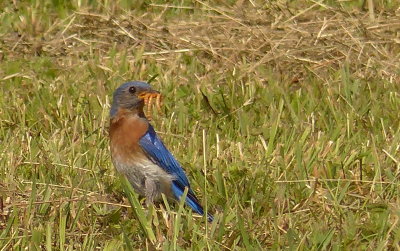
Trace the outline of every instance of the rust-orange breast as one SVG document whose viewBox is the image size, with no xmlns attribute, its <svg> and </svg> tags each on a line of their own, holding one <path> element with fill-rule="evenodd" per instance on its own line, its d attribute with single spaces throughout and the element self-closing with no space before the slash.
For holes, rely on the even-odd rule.
<svg viewBox="0 0 400 251">
<path fill-rule="evenodd" d="M 120 109 L 115 117 L 111 119 L 110 126 L 110 145 L 112 157 L 114 158 L 118 156 L 119 159 L 123 159 L 143 154 L 141 147 L 139 145 L 139 141 L 142 136 L 147 132 L 148 126 L 148 122 L 144 119 L 140 117 L 136 114 L 128 110 L 124 109 Z"/>
</svg>

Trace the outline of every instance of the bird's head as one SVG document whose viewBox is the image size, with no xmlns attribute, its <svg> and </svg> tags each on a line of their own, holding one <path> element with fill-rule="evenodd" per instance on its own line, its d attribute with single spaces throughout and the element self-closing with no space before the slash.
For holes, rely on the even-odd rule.
<svg viewBox="0 0 400 251">
<path fill-rule="evenodd" d="M 156 101 L 158 108 L 160 105 L 161 94 L 157 91 L 153 89 L 150 85 L 144 82 L 134 81 L 125 83 L 118 87 L 114 92 L 113 97 L 113 101 L 110 112 L 110 117 L 113 118 L 117 113 L 119 109 L 126 109 L 132 111 L 136 111 L 139 113 L 143 114 L 143 108 L 146 103 L 150 106 L 152 101 Z"/>
</svg>

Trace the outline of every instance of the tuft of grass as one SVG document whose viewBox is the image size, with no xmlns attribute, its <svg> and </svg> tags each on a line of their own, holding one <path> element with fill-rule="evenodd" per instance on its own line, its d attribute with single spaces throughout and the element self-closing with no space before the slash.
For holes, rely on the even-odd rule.
<svg viewBox="0 0 400 251">
<path fill-rule="evenodd" d="M 275 249 L 326 250 L 399 249 L 399 161 L 400 57 L 397 34 L 399 5 L 394 1 L 322 1 L 273 2 L 243 1 L 173 1 L 167 4 L 161 1 L 68 1 L 30 1 L 0 2 L 0 94 L 0 250 L 92 250 L 96 249 L 111 250 L 256 250 Z M 110 161 L 108 145 L 108 114 L 113 90 L 127 80 L 147 80 L 165 96 L 162 113 L 152 113 L 154 127 L 185 169 L 193 188 L 207 210 L 215 215 L 215 221 L 210 223 L 194 214 L 181 203 L 169 204 L 165 198 L 158 206 L 148 208 L 138 199 L 125 179 L 120 179 Z"/>
<path fill-rule="evenodd" d="M 125 193 L 126 194 L 135 214 L 136 219 L 139 220 L 141 226 L 146 235 L 147 239 L 154 245 L 156 243 L 156 239 L 152 226 L 151 222 L 148 221 L 144 211 L 138 199 L 134 194 L 134 191 L 129 182 L 125 177 L 121 178 L 123 179 L 122 183 Z"/>
</svg>

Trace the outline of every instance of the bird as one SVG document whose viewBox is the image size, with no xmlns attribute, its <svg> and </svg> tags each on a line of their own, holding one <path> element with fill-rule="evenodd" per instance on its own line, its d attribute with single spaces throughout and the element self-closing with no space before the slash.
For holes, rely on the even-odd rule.
<svg viewBox="0 0 400 251">
<path fill-rule="evenodd" d="M 111 159 L 117 171 L 126 177 L 133 188 L 139 195 L 146 198 L 146 204 L 149 205 L 161 199 L 163 193 L 168 198 L 179 201 L 187 187 L 188 191 L 185 200 L 185 204 L 198 214 L 204 215 L 204 210 L 202 206 L 190 186 L 189 181 L 182 167 L 172 154 L 166 147 L 155 131 L 149 120 L 144 113 L 144 106 L 149 103 L 149 99 L 156 98 L 159 106 L 160 92 L 153 89 L 148 83 L 139 81 L 131 81 L 121 85 L 113 92 L 113 99 L 110 111 L 110 124 L 109 131 Z M 214 220 L 213 215 L 208 213 L 207 218 L 210 223 Z"/>
</svg>

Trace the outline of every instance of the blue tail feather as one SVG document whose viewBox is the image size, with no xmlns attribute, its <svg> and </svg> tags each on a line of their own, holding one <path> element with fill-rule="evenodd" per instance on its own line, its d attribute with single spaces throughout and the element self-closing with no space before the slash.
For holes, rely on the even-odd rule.
<svg viewBox="0 0 400 251">
<path fill-rule="evenodd" d="M 192 208 L 193 211 L 201 215 L 204 215 L 204 211 L 198 200 L 195 196 L 192 190 L 189 187 L 189 190 L 187 194 L 185 202 L 186 204 L 187 205 Z M 176 198 L 180 199 L 184 192 L 184 187 L 183 187 L 178 183 L 175 181 L 173 181 L 172 184 L 172 190 Z M 212 215 L 208 213 L 207 216 L 208 221 L 211 222 L 212 222 L 214 218 L 213 217 Z"/>
</svg>

